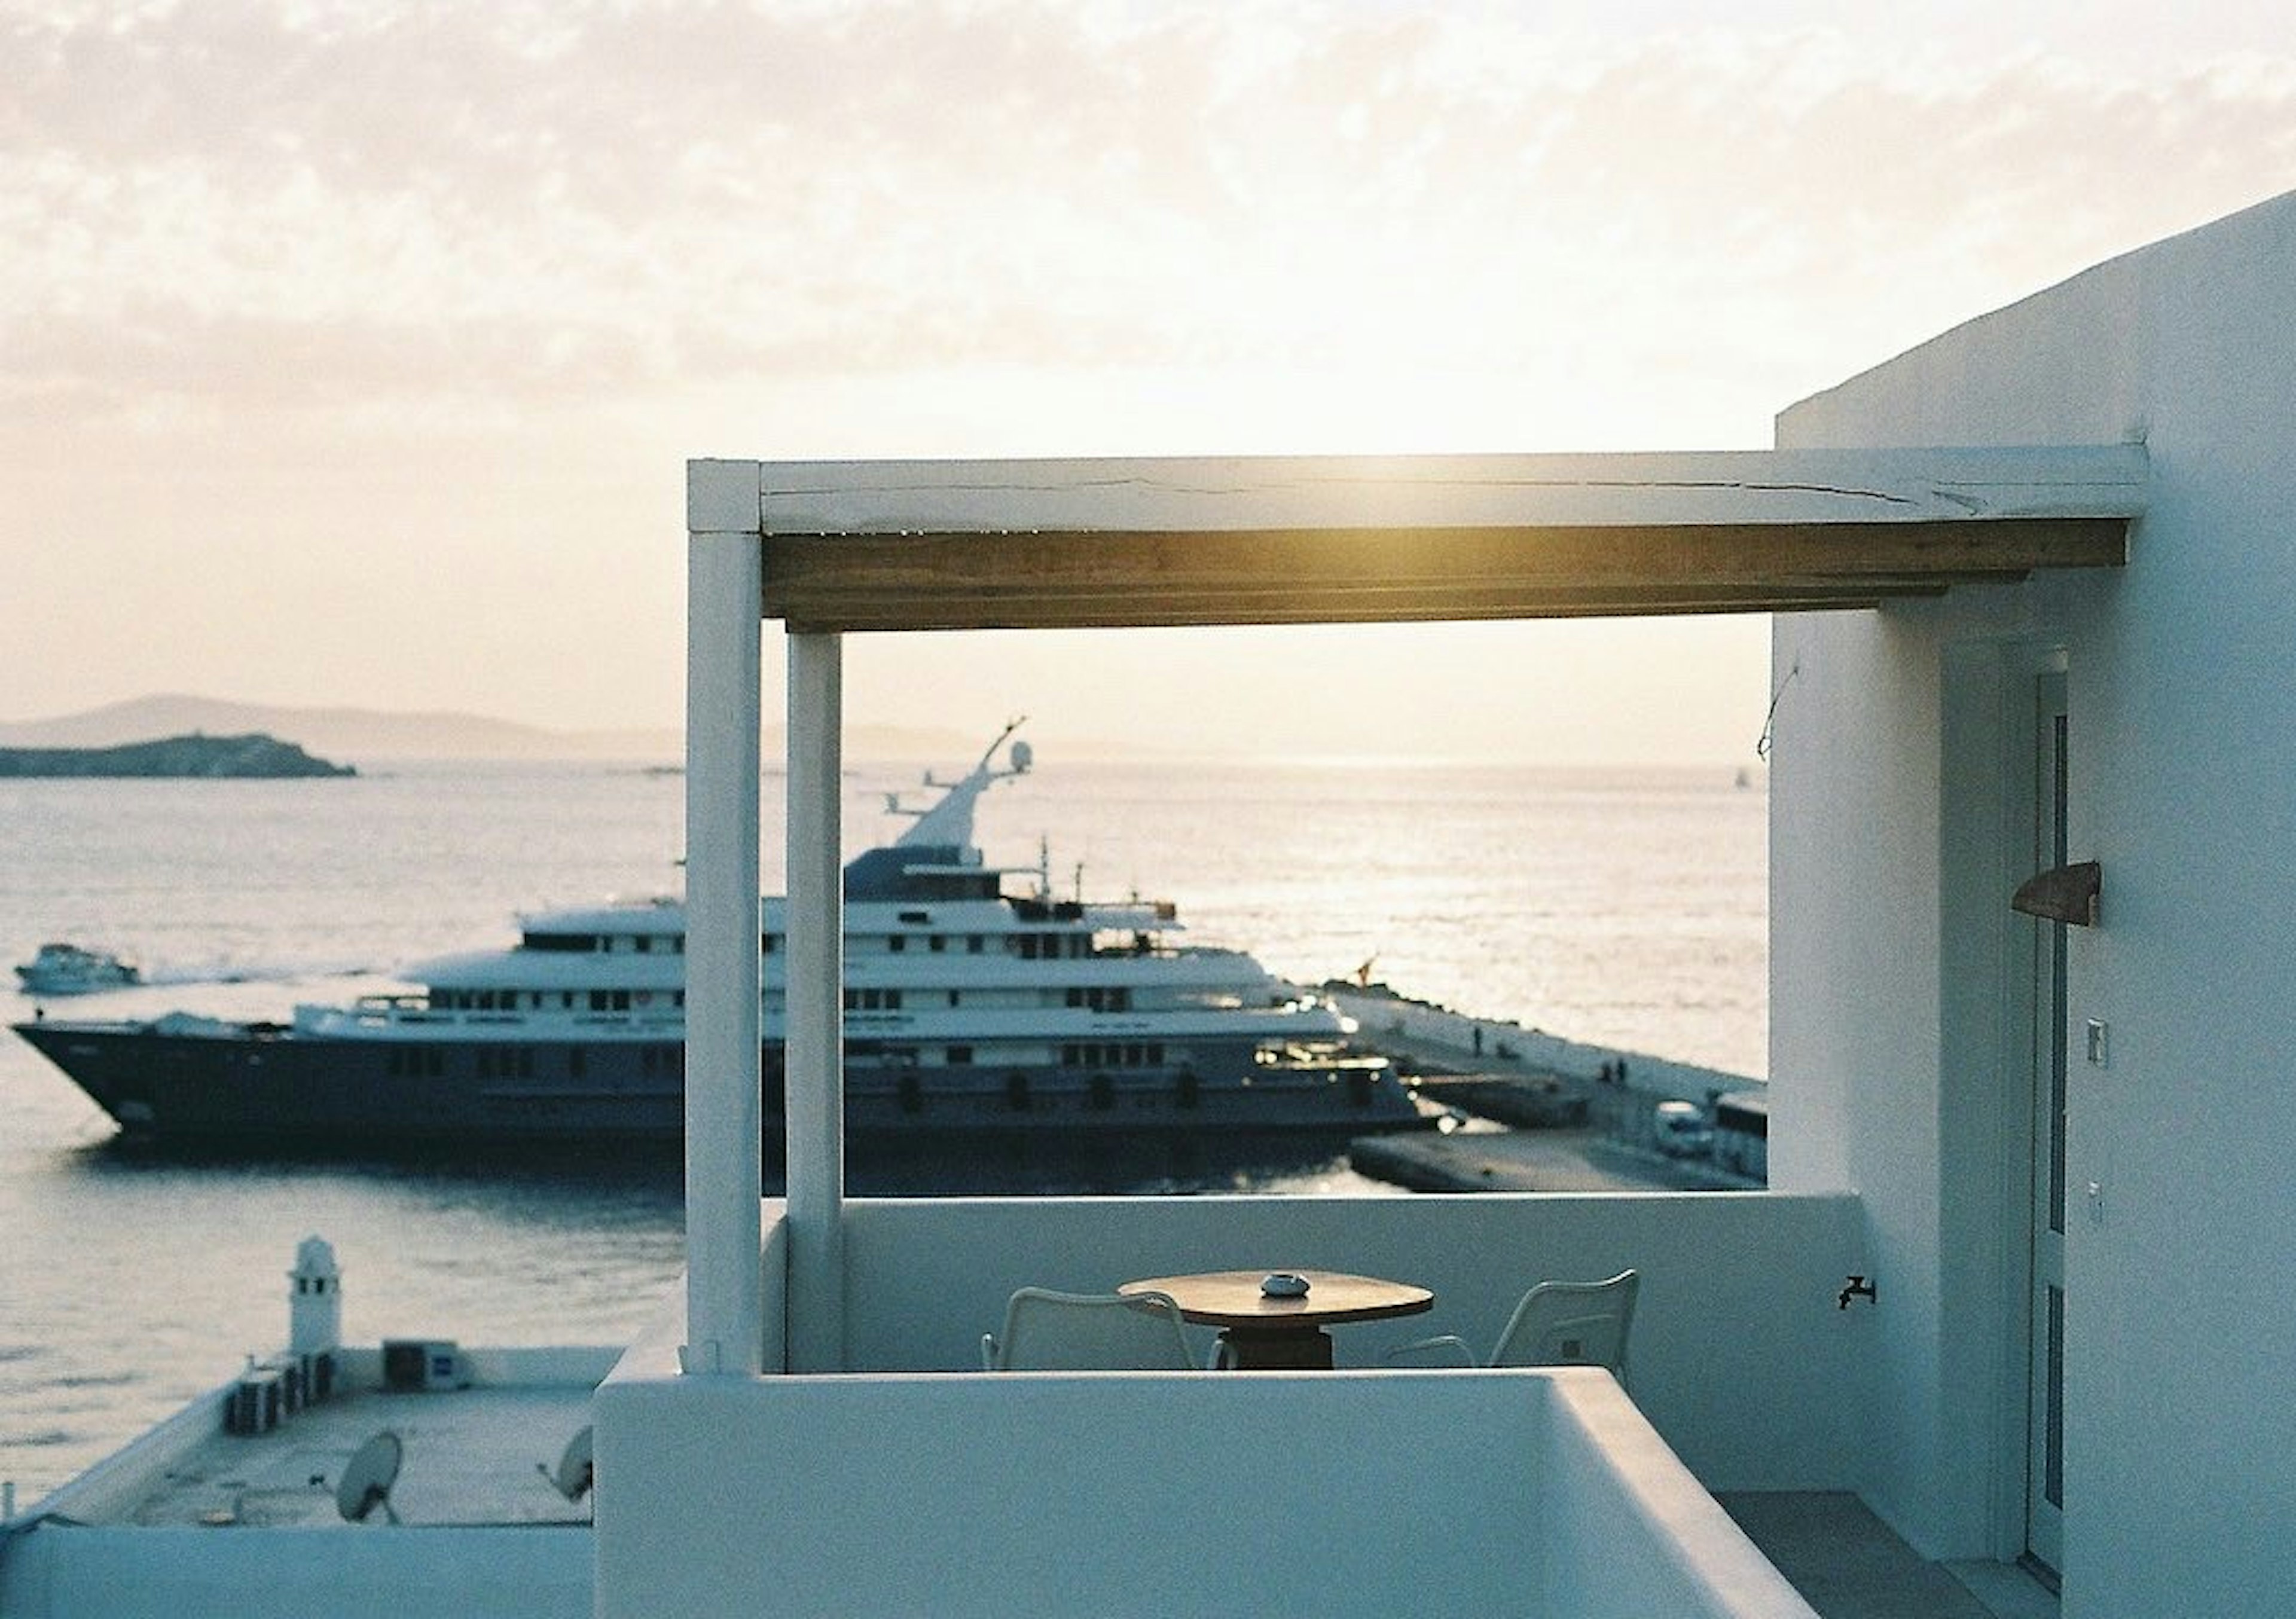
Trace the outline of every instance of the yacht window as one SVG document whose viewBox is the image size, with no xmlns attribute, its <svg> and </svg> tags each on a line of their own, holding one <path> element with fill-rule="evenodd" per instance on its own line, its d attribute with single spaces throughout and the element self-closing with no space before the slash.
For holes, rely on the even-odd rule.
<svg viewBox="0 0 2296 1619">
<path fill-rule="evenodd" d="M 906 936 L 899 935 L 892 935 L 887 940 L 889 952 L 895 953 L 904 953 L 906 948 Z"/>
<path fill-rule="evenodd" d="M 761 936 L 761 952 L 766 954 L 771 954 L 775 952 L 779 936 L 767 934 Z"/>
<path fill-rule="evenodd" d="M 929 937 L 929 947 L 931 952 L 937 953 L 945 952 L 947 943 L 946 935 L 933 934 Z"/>
<path fill-rule="evenodd" d="M 967 944 L 968 953 L 977 954 L 984 953 L 984 937 L 980 935 L 968 936 Z"/>
<path fill-rule="evenodd" d="M 639 935 L 634 939 L 635 950 L 639 953 L 651 953 L 653 940 L 651 936 Z"/>
<path fill-rule="evenodd" d="M 592 990 L 588 996 L 589 1009 L 594 1011 L 604 1011 L 609 1010 L 609 993 L 602 990 Z"/>
<path fill-rule="evenodd" d="M 946 1061 L 950 1066 L 970 1066 L 973 1059 L 973 1049 L 968 1045 L 952 1045 L 947 1048 Z"/>
<path fill-rule="evenodd" d="M 612 993 L 612 1008 L 618 1011 L 627 1011 L 630 1008 L 630 992 L 624 990 L 619 990 Z"/>
<path fill-rule="evenodd" d="M 595 937 L 590 935 L 530 932 L 522 936 L 522 947 L 530 951 L 561 953 L 591 953 L 598 947 Z"/>
<path fill-rule="evenodd" d="M 958 991 L 951 990 L 947 992 L 947 1005 L 953 1009 L 958 1007 L 960 1002 L 960 994 Z"/>
</svg>

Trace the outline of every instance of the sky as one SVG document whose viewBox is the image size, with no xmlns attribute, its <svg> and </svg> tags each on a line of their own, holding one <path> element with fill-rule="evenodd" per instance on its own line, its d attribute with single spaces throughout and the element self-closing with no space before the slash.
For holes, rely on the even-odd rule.
<svg viewBox="0 0 2296 1619">
<path fill-rule="evenodd" d="M 160 691 L 256 702 L 463 710 L 570 730 L 682 724 L 686 459 L 1764 448 L 1784 407 L 1964 321 L 2131 249 L 2296 187 L 2296 48 L 2267 4 L 1808 3 L 1132 0 L 833 0 L 0 4 L 0 720 L 36 720 Z M 1587 764 L 1752 762 L 1769 696 L 1766 619 L 848 638 L 847 721 L 988 734 L 1021 713 L 1040 750 L 1100 745 Z M 767 634 L 768 704 L 779 705 L 782 646 Z"/>
</svg>

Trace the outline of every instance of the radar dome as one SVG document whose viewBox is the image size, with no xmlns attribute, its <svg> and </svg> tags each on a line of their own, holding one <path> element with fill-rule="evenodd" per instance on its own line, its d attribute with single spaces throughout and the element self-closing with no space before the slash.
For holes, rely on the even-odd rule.
<svg viewBox="0 0 2296 1619">
<path fill-rule="evenodd" d="M 1015 772 L 1026 773 L 1031 767 L 1034 753 L 1027 740 L 1015 740 L 1012 746 L 1010 755 L 1012 767 Z"/>
</svg>

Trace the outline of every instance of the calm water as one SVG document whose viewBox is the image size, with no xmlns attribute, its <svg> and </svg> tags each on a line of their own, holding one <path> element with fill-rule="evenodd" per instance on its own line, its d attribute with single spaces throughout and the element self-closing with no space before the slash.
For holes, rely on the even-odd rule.
<svg viewBox="0 0 2296 1619">
<path fill-rule="evenodd" d="M 1600 773 L 1358 765 L 1064 766 L 1054 761 L 984 802 L 978 829 L 992 860 L 1031 865 L 1047 837 L 1056 887 L 1176 899 L 1194 941 L 1250 946 L 1273 969 L 1307 981 L 1352 974 L 1361 962 L 1403 992 L 1580 1038 L 1759 1075 L 1766 1040 L 1765 799 L 1718 773 Z M 284 1337 L 284 1272 L 303 1235 L 327 1235 L 345 1268 L 346 1332 L 355 1341 L 424 1333 L 486 1344 L 619 1343 L 653 1312 L 681 1267 L 682 1198 L 675 1167 L 156 1161 L 111 1149 L 109 1122 L 18 1039 L 0 1048 L 0 1470 L 22 1506 Z M 684 835 L 680 779 L 598 766 L 437 765 L 317 782 L 0 782 L 0 958 L 20 962 L 48 937 L 96 944 L 139 957 L 152 984 L 76 1003 L 92 1016 L 145 1015 L 178 1007 L 226 1016 L 284 1016 L 292 1005 L 391 986 L 393 964 L 452 949 L 508 943 L 517 911 L 675 889 Z M 1144 1162 L 1095 1183 L 1063 1168 L 1048 1185 L 1179 1191 L 1246 1186 L 1303 1194 L 1380 1190 L 1336 1160 L 1278 1166 Z M 881 789 L 914 783 L 914 769 L 857 766 L 849 773 L 848 850 L 890 837 Z M 0 986 L 0 1014 L 29 1017 L 31 1002 Z M 779 889 L 778 834 L 766 849 L 768 887 Z M 926 1190 L 930 1168 L 881 1190 Z"/>
</svg>

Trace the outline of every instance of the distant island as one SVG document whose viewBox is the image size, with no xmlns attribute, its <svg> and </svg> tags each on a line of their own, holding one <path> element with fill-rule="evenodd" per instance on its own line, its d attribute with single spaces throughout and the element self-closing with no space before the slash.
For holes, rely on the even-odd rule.
<svg viewBox="0 0 2296 1619">
<path fill-rule="evenodd" d="M 0 778 L 116 778 L 274 779 L 354 776 L 357 769 L 316 757 L 297 745 L 260 732 L 231 736 L 187 735 L 98 748 L 0 748 Z"/>
<path fill-rule="evenodd" d="M 198 732 L 219 737 L 255 732 L 296 737 L 305 746 L 332 756 L 357 758 L 370 770 L 406 761 L 516 760 L 669 765 L 685 758 L 683 729 L 554 730 L 459 711 L 403 712 L 342 707 L 261 705 L 182 694 L 152 694 L 74 714 L 34 720 L 0 721 L 0 748 L 107 748 L 147 739 Z M 984 740 L 974 732 L 864 724 L 848 726 L 844 748 L 849 759 L 944 762 L 976 752 Z M 782 745 L 776 730 L 767 734 L 768 756 Z"/>
</svg>

